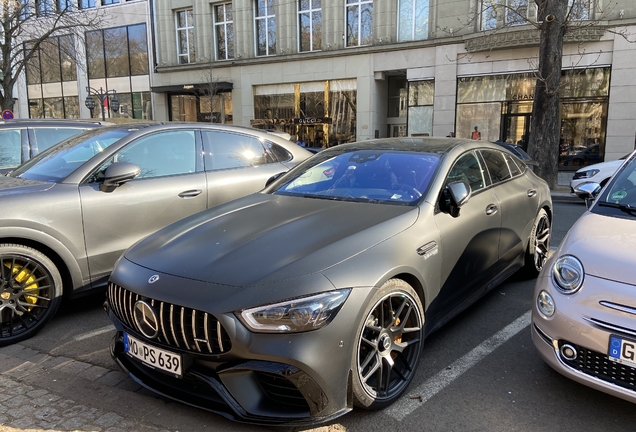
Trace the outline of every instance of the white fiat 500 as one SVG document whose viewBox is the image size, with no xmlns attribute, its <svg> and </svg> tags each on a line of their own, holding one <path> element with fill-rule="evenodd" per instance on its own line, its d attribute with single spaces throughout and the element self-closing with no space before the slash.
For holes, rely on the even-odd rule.
<svg viewBox="0 0 636 432">
<path fill-rule="evenodd" d="M 546 263 L 536 283 L 532 321 L 532 339 L 541 356 L 552 368 L 575 381 L 621 398 L 636 402 L 636 245 L 636 151 L 626 161 L 603 189 L 599 183 L 588 183 L 577 188 L 577 193 L 588 200 L 595 199 L 589 209 L 573 226 L 557 250 Z"/>
</svg>

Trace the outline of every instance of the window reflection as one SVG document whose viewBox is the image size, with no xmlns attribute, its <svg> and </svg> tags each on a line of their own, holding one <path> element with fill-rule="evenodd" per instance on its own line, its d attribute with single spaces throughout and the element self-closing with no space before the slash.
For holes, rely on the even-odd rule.
<svg viewBox="0 0 636 432">
<path fill-rule="evenodd" d="M 215 34 L 217 50 L 217 60 L 226 60 L 234 58 L 234 40 L 233 17 L 233 12 L 232 3 L 226 3 L 214 6 L 215 30 Z"/>
<path fill-rule="evenodd" d="M 300 51 L 313 51 L 321 49 L 322 41 L 322 25 L 321 2 L 320 0 L 299 0 L 299 17 L 298 26 L 300 45 Z"/>
<path fill-rule="evenodd" d="M 398 14 L 398 41 L 402 42 L 416 40 L 422 40 L 428 37 L 429 2 L 430 0 L 400 0 Z"/>
<path fill-rule="evenodd" d="M 106 68 L 107 76 L 108 78 L 116 77 L 129 76 L 130 72 L 129 57 L 127 35 L 127 29 L 123 27 L 107 29 L 103 32 L 105 51 Z"/>
<path fill-rule="evenodd" d="M 368 45 L 372 43 L 372 28 L 373 6 L 372 0 L 347 0 L 346 13 L 346 47 Z"/>
<path fill-rule="evenodd" d="M 256 4 L 255 19 L 257 43 L 257 55 L 260 56 L 272 55 L 276 54 L 276 21 L 274 9 L 274 0 L 258 0 Z"/>
<path fill-rule="evenodd" d="M 107 73 L 108 78 L 141 75 L 148 75 L 148 49 L 145 23 L 131 26 L 113 28 L 89 32 L 86 34 L 88 73 L 90 79 L 105 78 Z"/>
</svg>

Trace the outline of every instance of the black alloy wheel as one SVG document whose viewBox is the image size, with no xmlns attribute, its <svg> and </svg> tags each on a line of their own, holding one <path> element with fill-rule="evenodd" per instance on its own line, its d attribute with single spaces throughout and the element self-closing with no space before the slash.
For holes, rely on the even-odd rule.
<svg viewBox="0 0 636 432">
<path fill-rule="evenodd" d="M 551 225 L 550 220 L 545 210 L 541 209 L 538 213 L 533 226 L 526 256 L 526 271 L 529 277 L 536 277 L 542 269 L 549 256 L 551 231 Z"/>
<path fill-rule="evenodd" d="M 384 408 L 397 400 L 403 393 L 413 379 L 420 356 L 423 340 L 423 309 L 417 294 L 410 285 L 400 279 L 391 279 L 385 283 L 374 297 L 363 321 L 358 328 L 357 339 L 353 361 L 354 377 L 353 381 L 354 403 L 362 408 L 375 410 Z"/>
<path fill-rule="evenodd" d="M 61 300 L 62 280 L 58 270 L 50 259 L 35 249 L 20 245 L 2 244 L 0 248 L 0 346 L 5 346 L 29 338 L 42 328 L 47 321 L 54 315 L 58 308 Z"/>
</svg>

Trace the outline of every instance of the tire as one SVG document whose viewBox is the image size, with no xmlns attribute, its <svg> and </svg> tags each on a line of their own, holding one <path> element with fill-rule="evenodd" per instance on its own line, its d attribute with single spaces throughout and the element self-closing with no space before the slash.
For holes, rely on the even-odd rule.
<svg viewBox="0 0 636 432">
<path fill-rule="evenodd" d="M 419 359 L 423 342 L 423 330 L 424 316 L 421 302 L 417 294 L 410 285 L 400 279 L 391 279 L 384 284 L 373 297 L 364 314 L 364 318 L 357 328 L 356 341 L 352 358 L 352 368 L 353 374 L 352 387 L 355 405 L 368 410 L 377 410 L 382 409 L 399 399 L 413 379 Z"/>
<path fill-rule="evenodd" d="M 21 245 L 9 244 L 0 244 L 0 346 L 6 346 L 29 338 L 36 334 L 56 312 L 61 302 L 62 286 L 62 279 L 60 273 L 54 264 L 47 256 L 32 248 Z"/>
<path fill-rule="evenodd" d="M 542 269 L 547 260 L 550 247 L 551 227 L 550 219 L 544 209 L 540 209 L 536 217 L 532 228 L 525 259 L 525 274 L 530 278 L 536 278 Z"/>
</svg>

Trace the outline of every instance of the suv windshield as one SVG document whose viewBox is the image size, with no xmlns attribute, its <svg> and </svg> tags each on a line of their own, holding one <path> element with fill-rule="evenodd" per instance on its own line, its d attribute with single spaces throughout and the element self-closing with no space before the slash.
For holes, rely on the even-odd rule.
<svg viewBox="0 0 636 432">
<path fill-rule="evenodd" d="M 592 210 L 595 213 L 627 217 L 636 217 L 636 152 L 621 169 L 617 173 L 611 181 L 601 193 L 596 200 L 596 204 Z"/>
<path fill-rule="evenodd" d="M 22 165 L 12 172 L 9 176 L 48 182 L 60 182 L 76 169 L 91 158 L 102 151 L 115 142 L 131 133 L 131 130 L 119 129 L 107 131 L 100 129 L 94 129 L 72 137 L 58 144 L 39 154 Z"/>
<path fill-rule="evenodd" d="M 392 151 L 358 150 L 334 155 L 327 152 L 318 154 L 282 178 L 271 192 L 275 194 L 334 200 L 409 204 L 417 201 L 427 189 L 439 160 L 437 155 L 427 153 Z"/>
</svg>

